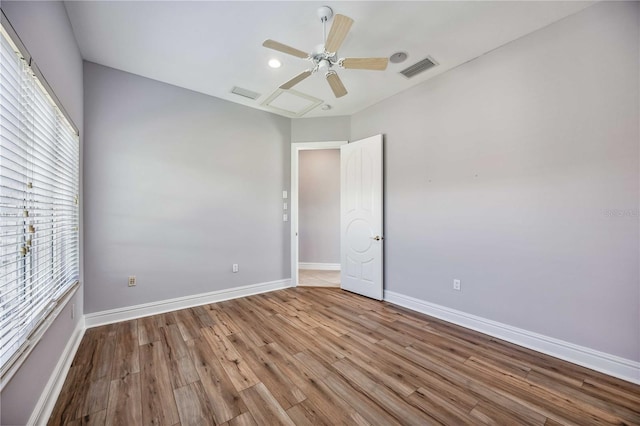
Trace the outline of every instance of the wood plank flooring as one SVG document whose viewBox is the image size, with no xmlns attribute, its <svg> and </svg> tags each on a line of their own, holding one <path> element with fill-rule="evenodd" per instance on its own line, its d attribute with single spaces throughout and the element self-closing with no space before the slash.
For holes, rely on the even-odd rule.
<svg viewBox="0 0 640 426">
<path fill-rule="evenodd" d="M 324 425 L 349 424 L 368 425 L 428 424 L 573 425 L 640 424 L 640 387 L 515 345 L 392 305 L 375 301 L 336 289 L 298 287 L 94 328 L 86 331 L 48 424 L 53 425 Z"/>
<path fill-rule="evenodd" d="M 340 288 L 340 271 L 321 270 L 299 269 L 298 274 L 298 285 L 308 287 L 333 287 Z"/>
</svg>

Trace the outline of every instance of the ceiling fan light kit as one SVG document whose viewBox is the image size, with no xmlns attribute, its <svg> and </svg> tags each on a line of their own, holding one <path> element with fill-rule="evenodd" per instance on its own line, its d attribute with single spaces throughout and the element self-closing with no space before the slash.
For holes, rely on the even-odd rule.
<svg viewBox="0 0 640 426">
<path fill-rule="evenodd" d="M 324 75 L 328 72 L 330 67 L 331 67 L 331 63 L 326 59 L 320 59 L 317 66 L 318 67 L 317 72 L 318 72 Z"/>
<path fill-rule="evenodd" d="M 312 62 L 312 67 L 294 77 L 280 86 L 280 89 L 290 89 L 314 73 L 320 74 L 326 79 L 336 98 L 342 97 L 348 93 L 345 87 L 334 68 L 369 70 L 381 71 L 386 69 L 389 59 L 385 58 L 338 58 L 337 52 L 345 40 L 354 22 L 351 18 L 339 14 L 335 15 L 328 36 L 326 34 L 326 24 L 333 16 L 333 10 L 328 6 L 322 6 L 317 10 L 317 14 L 323 26 L 323 43 L 310 54 L 300 50 L 270 39 L 264 42 L 262 46 Z"/>
</svg>

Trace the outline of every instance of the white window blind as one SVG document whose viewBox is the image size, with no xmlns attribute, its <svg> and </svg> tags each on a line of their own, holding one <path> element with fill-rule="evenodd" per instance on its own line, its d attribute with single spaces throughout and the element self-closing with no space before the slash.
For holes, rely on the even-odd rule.
<svg viewBox="0 0 640 426">
<path fill-rule="evenodd" d="M 58 305 L 59 301 L 79 279 L 79 214 L 78 203 L 79 181 L 79 137 L 23 56 L 3 25 L 0 55 L 0 371 L 4 374 L 33 342 L 34 333 L 49 317 Z"/>
</svg>

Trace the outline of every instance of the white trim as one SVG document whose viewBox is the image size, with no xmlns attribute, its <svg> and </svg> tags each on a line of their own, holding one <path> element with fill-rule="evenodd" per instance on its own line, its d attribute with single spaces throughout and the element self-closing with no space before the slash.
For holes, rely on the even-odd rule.
<svg viewBox="0 0 640 426">
<path fill-rule="evenodd" d="M 27 423 L 29 425 L 44 425 L 48 422 L 69 370 L 85 331 L 84 319 L 80 318 L 74 330 L 74 331 L 56 365 L 46 385 L 37 402 Z"/>
<path fill-rule="evenodd" d="M 384 291 L 384 297 L 385 301 L 453 323 L 548 355 L 604 373 L 630 382 L 640 384 L 640 362 L 623 358 L 554 338 L 515 327 L 415 298 L 390 291 Z"/>
<path fill-rule="evenodd" d="M 341 263 L 324 263 L 302 262 L 298 262 L 298 268 L 304 270 L 316 270 L 337 271 L 341 271 Z"/>
<path fill-rule="evenodd" d="M 340 149 L 341 146 L 347 144 L 349 141 L 328 141 L 324 142 L 291 143 L 291 171 L 290 208 L 291 238 L 290 248 L 291 258 L 291 281 L 293 286 L 297 286 L 299 278 L 298 275 L 299 259 L 298 238 L 298 208 L 299 154 L 300 151 L 307 150 Z"/>
<path fill-rule="evenodd" d="M 143 317 L 187 308 L 212 303 L 258 294 L 291 287 L 291 279 L 280 280 L 237 287 L 170 299 L 103 311 L 87 314 L 85 316 L 86 327 L 89 328 Z"/>
<path fill-rule="evenodd" d="M 74 296 L 80 286 L 79 282 L 76 282 L 63 293 L 62 297 L 57 301 L 55 306 L 41 321 L 30 334 L 27 340 L 16 354 L 10 360 L 8 367 L 3 367 L 0 371 L 6 368 L 2 373 L 0 380 L 0 393 L 10 381 L 14 375 L 18 372 L 33 350 L 50 327 Z"/>
</svg>

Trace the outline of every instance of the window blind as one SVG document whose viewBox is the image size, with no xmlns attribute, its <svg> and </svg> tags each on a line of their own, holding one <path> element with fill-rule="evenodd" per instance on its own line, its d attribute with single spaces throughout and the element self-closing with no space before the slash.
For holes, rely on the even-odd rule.
<svg viewBox="0 0 640 426">
<path fill-rule="evenodd" d="M 4 374 L 32 342 L 32 336 L 39 326 L 47 320 L 57 306 L 59 301 L 79 279 L 79 211 L 78 204 L 79 182 L 79 137 L 20 51 L 3 25 L 0 29 L 1 35 L 0 58 L 0 371 Z"/>
</svg>

